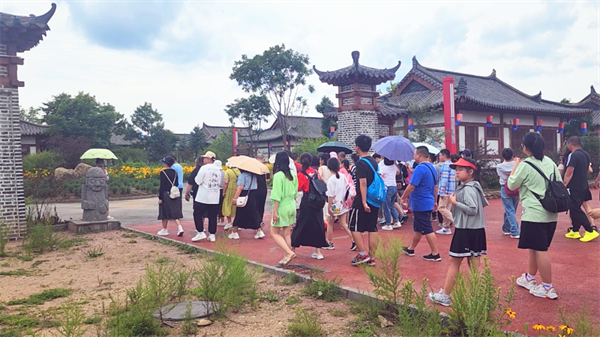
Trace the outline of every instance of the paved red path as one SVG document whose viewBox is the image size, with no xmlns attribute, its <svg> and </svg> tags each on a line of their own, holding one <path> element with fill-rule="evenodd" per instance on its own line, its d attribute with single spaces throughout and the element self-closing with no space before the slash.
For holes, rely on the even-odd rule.
<svg viewBox="0 0 600 337">
<path fill-rule="evenodd" d="M 579 310 L 584 304 L 589 308 L 597 324 L 600 324 L 600 238 L 587 243 L 565 238 L 564 234 L 570 225 L 569 216 L 561 213 L 550 251 L 553 268 L 553 283 L 559 296 L 558 300 L 550 300 L 533 297 L 525 289 L 515 286 L 516 298 L 510 308 L 518 314 L 510 328 L 521 330 L 524 323 L 534 324 L 557 325 L 559 308 L 563 307 L 569 311 Z M 527 270 L 528 252 L 517 248 L 517 240 L 503 235 L 501 230 L 503 215 L 501 200 L 490 200 L 490 206 L 485 208 L 487 224 L 488 256 L 493 273 L 499 286 L 504 290 L 509 288 L 511 275 L 517 277 Z M 337 277 L 343 280 L 341 284 L 364 291 L 372 290 L 366 274 L 359 268 L 351 266 L 350 262 L 356 253 L 349 250 L 351 241 L 341 229 L 335 227 L 334 242 L 336 249 L 332 251 L 324 250 L 325 259 L 318 261 L 310 258 L 313 249 L 309 247 L 302 247 L 296 250 L 298 257 L 292 261 L 294 265 L 304 264 L 320 268 L 327 271 L 322 277 L 329 278 Z M 424 238 L 416 250 L 416 257 L 405 257 L 401 264 L 401 273 L 404 279 L 413 279 L 419 284 L 424 277 L 429 278 L 428 285 L 438 291 L 443 285 L 449 261 L 448 250 L 452 236 L 437 235 L 442 262 L 427 262 L 420 257 L 431 252 Z M 229 240 L 223 237 L 223 227 L 218 227 L 217 240 L 227 240 L 228 246 L 236 247 L 247 259 L 275 266 L 283 254 L 269 235 L 269 226 L 265 226 L 266 237 L 261 240 L 254 240 L 254 230 L 240 230 L 240 240 Z M 401 228 L 390 232 L 380 232 L 381 237 L 398 236 L 406 243 L 410 242 L 412 234 L 412 219 Z M 183 237 L 175 237 L 174 223 L 170 224 L 171 239 L 189 243 L 195 232 L 193 221 L 183 221 L 185 232 Z M 155 235 L 160 228 L 160 224 L 142 225 L 131 226 L 131 228 Z M 195 245 L 214 250 L 215 243 L 203 242 Z M 592 204 L 594 208 L 600 207 L 595 190 L 593 194 L 596 199 Z M 265 224 L 270 217 L 268 212 L 265 216 Z M 467 271 L 466 262 L 462 270 Z"/>
</svg>

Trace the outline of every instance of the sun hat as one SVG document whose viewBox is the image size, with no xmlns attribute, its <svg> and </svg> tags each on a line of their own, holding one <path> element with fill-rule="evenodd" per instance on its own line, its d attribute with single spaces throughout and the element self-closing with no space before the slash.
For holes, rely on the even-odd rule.
<svg viewBox="0 0 600 337">
<path fill-rule="evenodd" d="M 454 163 L 450 165 L 449 165 L 451 169 L 455 170 L 457 166 L 458 167 L 469 167 L 475 170 L 477 170 L 477 166 L 470 162 L 462 158 L 459 159 L 459 160 Z"/>
<path fill-rule="evenodd" d="M 337 158 L 337 153 L 333 151 L 332 151 L 329 153 L 330 157 L 331 158 Z"/>
<path fill-rule="evenodd" d="M 203 155 L 200 157 L 205 157 L 213 159 L 217 157 L 216 156 L 215 153 L 211 151 L 208 151 Z"/>
</svg>

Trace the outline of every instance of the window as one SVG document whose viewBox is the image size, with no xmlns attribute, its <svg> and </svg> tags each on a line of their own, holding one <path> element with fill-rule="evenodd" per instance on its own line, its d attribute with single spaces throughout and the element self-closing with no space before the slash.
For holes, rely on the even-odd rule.
<svg viewBox="0 0 600 337">
<path fill-rule="evenodd" d="M 487 138 L 491 138 L 498 139 L 500 138 L 500 134 L 499 127 L 487 127 Z"/>
<path fill-rule="evenodd" d="M 557 132 L 556 130 L 548 129 L 542 129 L 541 134 L 544 140 L 545 150 L 545 151 L 549 151 L 556 152 L 557 150 L 557 135 L 556 137 Z"/>
<path fill-rule="evenodd" d="M 478 146 L 479 148 L 478 135 L 478 127 L 474 126 L 466 126 L 465 129 L 465 148 L 466 148 L 470 149 L 473 153 L 477 152 Z"/>
<path fill-rule="evenodd" d="M 525 135 L 529 132 L 529 127 L 525 126 L 521 126 L 516 130 L 512 130 L 511 128 L 511 147 L 513 151 L 520 150 L 521 148 L 522 140 Z"/>
</svg>

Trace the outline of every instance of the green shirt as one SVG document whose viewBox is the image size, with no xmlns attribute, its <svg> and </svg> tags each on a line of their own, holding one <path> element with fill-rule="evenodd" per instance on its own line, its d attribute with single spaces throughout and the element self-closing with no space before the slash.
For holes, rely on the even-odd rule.
<svg viewBox="0 0 600 337">
<path fill-rule="evenodd" d="M 547 182 L 535 169 L 528 164 L 521 162 L 518 166 L 514 173 L 508 178 L 507 183 L 508 188 L 512 190 L 519 188 L 519 195 L 521 202 L 522 213 L 521 220 L 525 221 L 541 223 L 550 222 L 556 222 L 559 214 L 546 211 L 542 206 L 539 200 L 533 195 L 532 191 L 539 195 L 544 196 L 547 188 Z M 533 157 L 530 157 L 524 160 L 530 162 L 536 166 L 551 180 L 553 173 L 558 181 L 562 180 L 555 163 L 549 158 L 545 156 L 542 161 L 538 160 Z"/>
<path fill-rule="evenodd" d="M 271 224 L 276 227 L 282 227 L 289 226 L 296 222 L 296 204 L 295 199 L 298 192 L 298 186 L 297 175 L 291 173 L 293 180 L 288 179 L 283 172 L 277 172 L 273 177 L 273 184 L 270 199 L 274 202 L 278 200 L 279 204 L 277 212 L 279 217 L 278 222 Z"/>
</svg>

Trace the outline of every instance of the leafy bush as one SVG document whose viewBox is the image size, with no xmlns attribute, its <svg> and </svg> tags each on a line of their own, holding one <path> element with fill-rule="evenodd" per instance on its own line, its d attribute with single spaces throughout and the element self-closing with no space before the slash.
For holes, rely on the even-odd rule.
<svg viewBox="0 0 600 337">
<path fill-rule="evenodd" d="M 64 160 L 59 153 L 52 151 L 46 151 L 33 154 L 29 154 L 23 157 L 23 170 L 27 172 L 32 172 L 42 170 L 48 170 L 53 172 L 56 168 L 64 165 Z"/>
<path fill-rule="evenodd" d="M 339 300 L 339 289 L 340 279 L 335 278 L 330 281 L 325 279 L 312 279 L 310 283 L 303 289 L 303 294 L 310 297 L 317 299 L 321 299 L 327 302 L 333 302 Z"/>
<path fill-rule="evenodd" d="M 61 324 L 55 328 L 60 336 L 67 337 L 80 337 L 84 336 L 88 329 L 88 328 L 84 326 L 86 320 L 85 315 L 83 311 L 80 307 L 73 303 L 66 303 L 59 308 L 59 313 L 55 315 L 55 320 Z"/>
<path fill-rule="evenodd" d="M 119 159 L 115 161 L 115 165 L 128 164 L 133 162 L 140 163 L 144 163 L 141 165 L 147 165 L 147 154 L 145 150 L 140 148 L 128 147 L 115 147 L 112 151 Z"/>
<path fill-rule="evenodd" d="M 320 138 L 312 139 L 307 139 L 303 141 L 300 145 L 294 147 L 293 152 L 299 155 L 306 152 L 316 155 L 318 152 L 317 148 L 323 143 L 331 141 L 328 137 L 322 136 Z"/>
<path fill-rule="evenodd" d="M 51 250 L 60 243 L 60 238 L 57 233 L 54 232 L 50 223 L 46 222 L 39 222 L 28 228 L 28 234 L 24 241 L 23 246 L 26 252 L 30 253 L 43 253 Z"/>
<path fill-rule="evenodd" d="M 288 327 L 288 331 L 287 335 L 291 337 L 314 337 L 323 336 L 325 332 L 322 327 L 318 320 L 318 316 L 316 312 L 299 309 L 297 310 L 294 318 L 291 322 Z"/>
<path fill-rule="evenodd" d="M 213 307 L 217 316 L 224 316 L 229 310 L 238 309 L 247 303 L 253 303 L 257 296 L 257 283 L 255 274 L 248 269 L 246 260 L 237 254 L 232 253 L 227 254 L 216 254 L 196 273 L 196 281 L 200 285 L 191 292 L 199 298 L 199 299 L 218 303 L 218 306 Z"/>
</svg>

